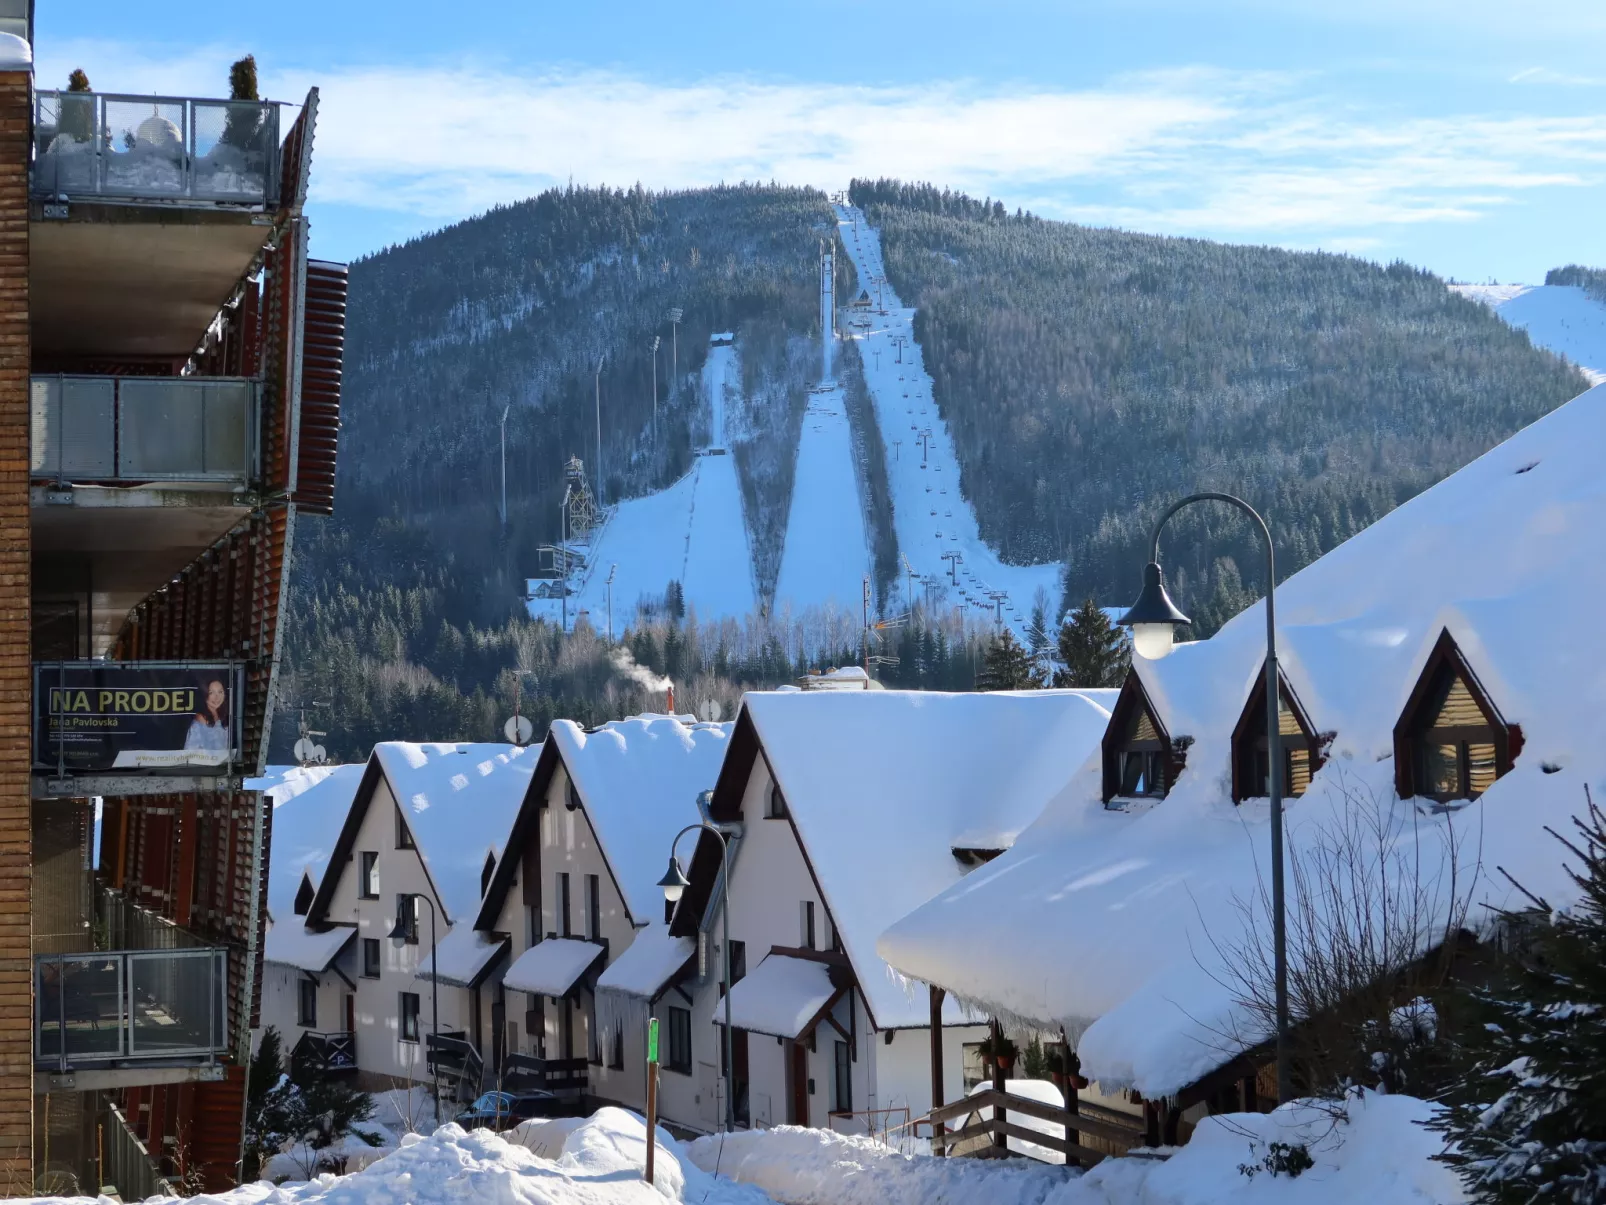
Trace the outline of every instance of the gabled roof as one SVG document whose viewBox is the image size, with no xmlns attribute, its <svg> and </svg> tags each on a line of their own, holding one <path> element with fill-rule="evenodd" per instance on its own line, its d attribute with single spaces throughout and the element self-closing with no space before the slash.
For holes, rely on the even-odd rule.
<svg viewBox="0 0 1606 1205">
<path fill-rule="evenodd" d="M 1370 806 L 1399 826 L 1394 837 L 1432 869 L 1448 867 L 1452 843 L 1462 884 L 1473 884 L 1472 919 L 1487 924 L 1492 908 L 1522 903 L 1492 862 L 1558 906 L 1577 898 L 1546 825 L 1561 832 L 1606 771 L 1606 633 L 1593 613 L 1606 588 L 1606 558 L 1597 555 L 1606 521 L 1606 477 L 1598 464 L 1606 439 L 1606 387 L 1597 387 L 1537 422 L 1288 579 L 1277 590 L 1279 658 L 1316 731 L 1335 733 L 1325 765 L 1285 814 L 1292 857 Z M 1028 831 L 979 878 L 944 893 L 888 929 L 877 947 L 897 968 L 1007 1014 L 1065 1027 L 1078 1044 L 1085 1075 L 1152 1095 L 1176 1092 L 1261 1039 L 1223 982 L 1220 947 L 1243 933 L 1238 903 L 1265 874 L 1270 825 L 1264 801 L 1231 802 L 1231 733 L 1265 655 L 1262 604 L 1255 604 L 1206 641 L 1183 645 L 1161 662 L 1136 659 L 1135 669 L 1173 737 L 1193 736 L 1186 767 L 1164 801 L 1142 814 L 1110 813 L 1099 798 L 1099 767 L 1092 761 Z M 1394 794 L 1393 728 L 1434 649 L 1447 629 L 1504 719 L 1521 725 L 1526 744 L 1510 773 L 1453 815 L 1401 803 Z"/>
<path fill-rule="evenodd" d="M 663 913 L 663 900 L 656 883 L 666 867 L 671 843 L 679 829 L 698 821 L 697 796 L 714 787 L 732 724 L 699 723 L 690 717 L 649 714 L 606 723 L 588 731 L 568 719 L 553 721 L 540 759 L 526 789 L 506 847 L 516 856 L 500 859 L 480 907 L 476 927 L 493 928 L 517 870 L 518 852 L 539 837 L 539 813 L 557 768 L 564 768 L 577 793 L 633 925 L 644 926 Z"/>
<path fill-rule="evenodd" d="M 331 766 L 273 766 L 263 778 L 247 780 L 247 789 L 265 791 L 272 805 L 268 894 L 269 915 L 275 926 L 301 925 L 304 921 L 294 913 L 294 902 L 304 878 L 315 890 L 324 873 L 365 769 L 362 763 Z"/>
<path fill-rule="evenodd" d="M 387 782 L 416 844 L 418 856 L 442 906 L 441 926 L 446 929 L 464 918 L 473 919 L 479 909 L 481 876 L 487 851 L 499 854 L 531 776 L 541 748 L 494 743 L 434 743 L 382 742 L 375 745 L 329 861 L 337 873 L 323 876 L 308 919 L 313 923 L 324 920 L 340 873 L 353 855 L 356 838 L 381 779 Z"/>
<path fill-rule="evenodd" d="M 715 820 L 735 820 L 749 773 L 760 755 L 780 785 L 792 825 L 878 1029 L 923 1026 L 929 1022 L 929 1003 L 915 997 L 876 953 L 876 941 L 887 925 L 962 879 L 966 867 L 953 852 L 985 835 L 988 847 L 1007 846 L 1059 790 L 1102 737 L 1115 691 L 1046 691 L 975 693 L 872 691 L 868 692 L 754 692 L 746 695 L 712 805 Z M 712 842 L 699 842 L 686 916 L 700 913 L 719 861 Z M 677 912 L 677 933 L 689 923 Z"/>
</svg>

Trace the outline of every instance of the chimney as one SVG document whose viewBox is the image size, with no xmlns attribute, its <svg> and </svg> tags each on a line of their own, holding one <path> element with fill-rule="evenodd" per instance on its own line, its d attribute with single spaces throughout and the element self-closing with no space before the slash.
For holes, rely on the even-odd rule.
<svg viewBox="0 0 1606 1205">
<path fill-rule="evenodd" d="M 674 687 L 672 682 L 670 682 L 667 689 L 666 708 L 667 713 L 671 715 L 675 715 L 675 702 Z"/>
</svg>

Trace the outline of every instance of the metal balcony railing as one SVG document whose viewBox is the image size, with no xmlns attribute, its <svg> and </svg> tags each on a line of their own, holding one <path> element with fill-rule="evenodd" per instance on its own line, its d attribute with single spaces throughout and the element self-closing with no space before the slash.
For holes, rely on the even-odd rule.
<svg viewBox="0 0 1606 1205">
<path fill-rule="evenodd" d="M 98 1130 L 99 1139 L 96 1163 L 97 1178 L 92 1182 L 102 1188 L 114 1188 L 121 1200 L 131 1202 L 148 1200 L 153 1197 L 179 1197 L 171 1182 L 161 1174 L 145 1145 L 140 1140 L 122 1112 L 109 1100 L 105 1107 L 105 1116 Z"/>
<path fill-rule="evenodd" d="M 242 101 L 43 91 L 35 93 L 35 149 L 30 192 L 45 199 L 116 199 L 237 204 L 275 208 L 279 198 L 279 115 L 277 102 Z"/>
<path fill-rule="evenodd" d="M 35 960 L 35 1065 L 66 1071 L 84 1065 L 214 1057 L 228 1053 L 226 1013 L 227 951 L 219 947 L 36 955 Z"/>
<path fill-rule="evenodd" d="M 64 482 L 197 481 L 247 485 L 256 478 L 260 383 L 243 378 L 139 377 L 51 375 L 31 378 L 31 476 Z"/>
</svg>

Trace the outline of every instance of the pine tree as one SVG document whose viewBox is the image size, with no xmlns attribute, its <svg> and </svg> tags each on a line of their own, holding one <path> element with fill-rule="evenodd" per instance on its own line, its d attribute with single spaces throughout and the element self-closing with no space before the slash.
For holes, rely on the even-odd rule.
<svg viewBox="0 0 1606 1205">
<path fill-rule="evenodd" d="M 991 642 L 986 651 L 982 667 L 977 677 L 977 688 L 984 691 L 1000 691 L 1026 689 L 1034 685 L 1031 661 L 1026 649 L 1021 646 L 1009 628 L 1005 627 L 998 638 Z"/>
<path fill-rule="evenodd" d="M 225 118 L 225 128 L 220 140 L 225 144 L 243 150 L 249 149 L 257 137 L 262 118 L 261 110 L 255 106 L 229 106 Z M 253 55 L 247 55 L 230 66 L 230 99 L 236 101 L 259 101 L 257 67 Z"/>
<path fill-rule="evenodd" d="M 1051 676 L 1048 657 L 1052 647 L 1046 621 L 1046 608 L 1043 599 L 1038 599 L 1034 604 L 1027 632 L 1030 654 L 1034 669 L 1034 673 L 1040 684 L 1046 685 Z"/>
<path fill-rule="evenodd" d="M 1582 895 L 1578 906 L 1541 925 L 1532 947 L 1501 984 L 1468 992 L 1468 1024 L 1459 1036 L 1465 1070 L 1447 1098 L 1448 1110 L 1429 1125 L 1448 1137 L 1452 1145 L 1440 1158 L 1457 1168 L 1472 1201 L 1494 1205 L 1541 1202 L 1581 1205 L 1606 1200 L 1606 943 L 1606 814 L 1589 798 L 1586 816 L 1574 818 L 1575 838 L 1558 838 L 1583 870 L 1567 869 Z M 1548 903 L 1534 900 L 1541 913 L 1551 913 Z"/>
<path fill-rule="evenodd" d="M 1059 637 L 1059 657 L 1065 667 L 1055 675 L 1055 686 L 1090 688 L 1119 686 L 1127 671 L 1131 656 L 1126 641 L 1103 610 L 1089 596 L 1061 627 Z"/>
</svg>

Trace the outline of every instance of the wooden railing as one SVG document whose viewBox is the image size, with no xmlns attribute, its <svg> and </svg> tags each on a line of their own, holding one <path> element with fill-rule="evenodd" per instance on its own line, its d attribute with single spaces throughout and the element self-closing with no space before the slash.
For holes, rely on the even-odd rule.
<svg viewBox="0 0 1606 1205">
<path fill-rule="evenodd" d="M 1055 1106 L 989 1088 L 957 1102 L 933 1109 L 928 1118 L 934 1127 L 931 1141 L 934 1154 L 955 1153 L 953 1148 L 982 1138 L 999 1147 L 1010 1137 L 1065 1155 L 1066 1162 L 1088 1167 L 1115 1150 L 1122 1151 L 1145 1144 L 1144 1129 L 1137 1119 L 1097 1106 L 1078 1102 L 1076 1109 Z M 1009 1121 L 1010 1113 L 1062 1126 L 1061 1137 Z M 1098 1150 L 1078 1140 L 1083 1137 L 1100 1140 Z M 978 1118 L 982 1109 L 992 1110 L 990 1118 Z M 958 1129 L 947 1128 L 947 1123 L 961 1121 Z"/>
</svg>

